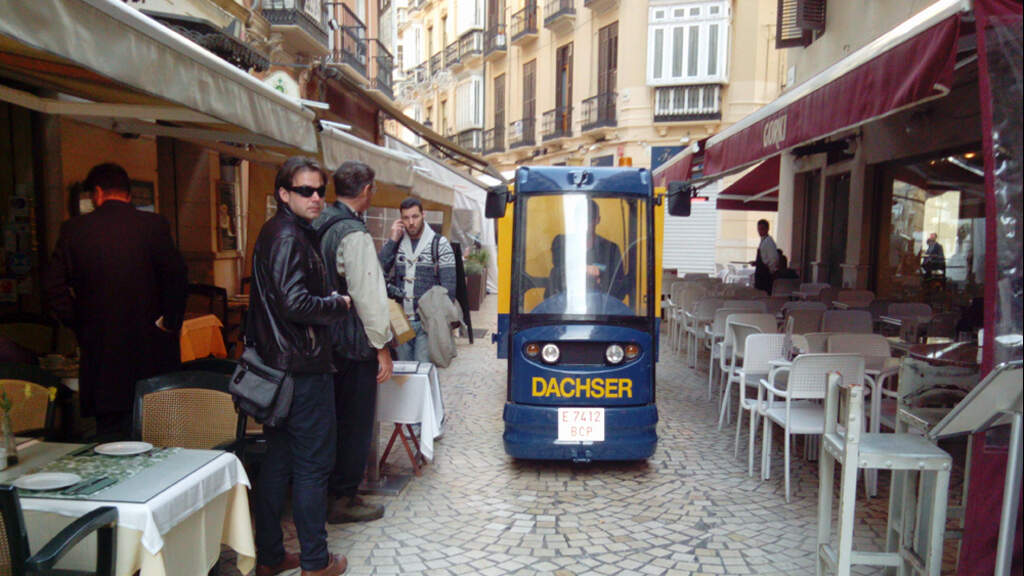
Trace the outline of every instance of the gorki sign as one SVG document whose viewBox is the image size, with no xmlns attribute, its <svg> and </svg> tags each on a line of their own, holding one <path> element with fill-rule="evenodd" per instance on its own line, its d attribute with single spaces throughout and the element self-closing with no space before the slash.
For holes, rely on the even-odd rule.
<svg viewBox="0 0 1024 576">
<path fill-rule="evenodd" d="M 764 148 L 774 147 L 777 150 L 786 139 L 787 123 L 787 116 L 784 115 L 768 121 L 764 124 L 762 132 L 762 143 Z"/>
</svg>

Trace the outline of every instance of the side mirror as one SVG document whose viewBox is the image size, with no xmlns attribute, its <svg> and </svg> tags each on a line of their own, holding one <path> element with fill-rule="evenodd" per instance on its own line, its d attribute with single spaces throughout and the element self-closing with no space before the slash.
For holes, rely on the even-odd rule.
<svg viewBox="0 0 1024 576">
<path fill-rule="evenodd" d="M 675 181 L 669 182 L 667 195 L 669 215 L 687 217 L 691 215 L 691 203 L 692 187 L 686 182 Z"/>
<path fill-rule="evenodd" d="M 485 205 L 485 217 L 494 219 L 503 218 L 505 214 L 509 195 L 507 185 L 499 185 L 488 188 Z"/>
</svg>

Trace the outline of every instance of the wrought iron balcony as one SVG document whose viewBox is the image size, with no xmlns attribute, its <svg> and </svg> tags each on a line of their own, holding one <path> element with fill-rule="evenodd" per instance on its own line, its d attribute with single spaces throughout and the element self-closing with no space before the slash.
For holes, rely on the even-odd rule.
<svg viewBox="0 0 1024 576">
<path fill-rule="evenodd" d="M 509 149 L 513 149 L 526 146 L 532 146 L 536 144 L 535 133 L 536 118 L 524 118 L 518 121 L 510 123 L 509 128 Z"/>
<path fill-rule="evenodd" d="M 331 63 L 348 65 L 356 72 L 364 77 L 368 78 L 368 43 L 366 37 L 366 26 L 347 6 L 342 4 L 340 40 L 340 48 L 336 48 L 331 57 Z"/>
<path fill-rule="evenodd" d="M 490 25 L 487 29 L 485 35 L 485 41 L 484 54 L 486 58 L 492 55 L 502 55 L 506 53 L 507 49 L 507 38 L 505 25 L 502 23 L 496 23 Z"/>
<path fill-rule="evenodd" d="M 570 136 L 572 133 L 572 107 L 557 107 L 543 113 L 541 133 L 543 141 Z"/>
<path fill-rule="evenodd" d="M 617 93 L 610 92 L 597 95 L 587 99 L 582 102 L 582 125 L 581 130 L 585 132 L 591 130 L 602 127 L 613 127 L 617 125 L 616 102 Z"/>
<path fill-rule="evenodd" d="M 320 0 L 264 0 L 262 7 L 262 14 L 272 26 L 293 27 L 298 28 L 320 45 L 321 54 L 328 52 L 329 42 L 328 31 L 324 23 L 324 17 L 322 4 Z M 290 40 L 287 33 L 286 40 Z"/>
<path fill-rule="evenodd" d="M 544 26 L 555 31 L 559 31 L 567 27 L 571 28 L 572 23 L 574 22 L 576 13 L 573 0 L 547 0 L 545 5 L 544 20 Z"/>
<path fill-rule="evenodd" d="M 484 32 L 480 29 L 472 29 L 464 33 L 459 40 L 459 56 L 462 63 L 467 64 L 471 61 L 483 55 L 484 39 Z"/>
<path fill-rule="evenodd" d="M 521 10 L 513 14 L 510 27 L 511 41 L 513 45 L 519 42 L 525 42 L 536 38 L 538 34 L 537 21 L 537 9 L 536 0 L 528 0 L 526 6 Z"/>
<path fill-rule="evenodd" d="M 456 141 L 459 146 L 475 153 L 480 153 L 483 149 L 483 129 L 475 128 L 473 129 L 463 130 L 457 134 Z"/>
<path fill-rule="evenodd" d="M 431 76 L 438 74 L 443 68 L 443 52 L 439 51 L 431 56 L 429 63 L 430 72 Z"/>
<path fill-rule="evenodd" d="M 504 126 L 501 126 L 484 131 L 484 148 L 483 153 L 488 154 L 502 152 L 505 150 L 505 133 Z"/>
<path fill-rule="evenodd" d="M 459 47 L 459 42 L 456 40 L 448 45 L 445 49 L 444 56 L 445 66 L 448 68 L 452 68 L 460 63 Z"/>
<path fill-rule="evenodd" d="M 672 122 L 716 120 L 721 118 L 721 86 L 717 84 L 656 87 L 655 91 L 654 122 Z"/>
<path fill-rule="evenodd" d="M 393 84 L 394 58 L 384 45 L 377 39 L 369 39 L 369 46 L 370 60 L 373 66 L 371 72 L 373 88 L 380 91 L 392 100 L 394 99 Z"/>
</svg>

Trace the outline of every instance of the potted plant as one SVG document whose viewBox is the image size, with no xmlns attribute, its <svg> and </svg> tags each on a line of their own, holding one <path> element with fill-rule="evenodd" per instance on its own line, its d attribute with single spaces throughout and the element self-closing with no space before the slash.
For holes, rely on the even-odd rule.
<svg viewBox="0 0 1024 576">
<path fill-rule="evenodd" d="M 482 301 L 486 294 L 486 280 L 487 266 L 489 259 L 489 253 L 482 248 L 478 248 L 464 257 L 464 268 L 466 280 L 468 303 L 470 310 L 475 311 L 479 310 Z"/>
</svg>

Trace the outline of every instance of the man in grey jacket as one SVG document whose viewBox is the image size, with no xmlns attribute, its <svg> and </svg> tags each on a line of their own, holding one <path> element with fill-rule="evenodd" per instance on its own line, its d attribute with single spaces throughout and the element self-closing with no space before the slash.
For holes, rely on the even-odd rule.
<svg viewBox="0 0 1024 576">
<path fill-rule="evenodd" d="M 351 314 L 333 326 L 333 359 L 338 371 L 334 376 L 337 425 L 337 457 L 328 487 L 336 499 L 327 518 L 329 523 L 376 520 L 384 515 L 384 506 L 364 502 L 357 494 L 369 453 L 376 403 L 377 385 L 391 377 L 392 363 L 388 343 L 391 339 L 386 286 L 373 241 L 362 219 L 362 215 L 370 205 L 375 188 L 373 170 L 364 163 L 346 161 L 334 172 L 333 179 L 338 201 L 326 208 L 314 224 L 320 238 L 320 249 L 324 260 L 333 271 L 331 275 L 336 291 L 351 297 L 356 314 Z"/>
<path fill-rule="evenodd" d="M 454 253 L 447 239 L 435 233 L 425 221 L 422 204 L 417 198 L 409 197 L 400 204 L 401 219 L 394 221 L 389 239 L 381 248 L 379 258 L 385 273 L 390 273 L 394 268 L 396 280 L 399 284 L 404 310 L 416 335 L 413 339 L 398 347 L 397 352 L 399 360 L 430 361 L 427 336 L 416 310 L 420 299 L 428 290 L 437 285 L 444 287 L 448 293 L 448 297 L 454 301 L 456 292 L 456 274 Z"/>
</svg>

